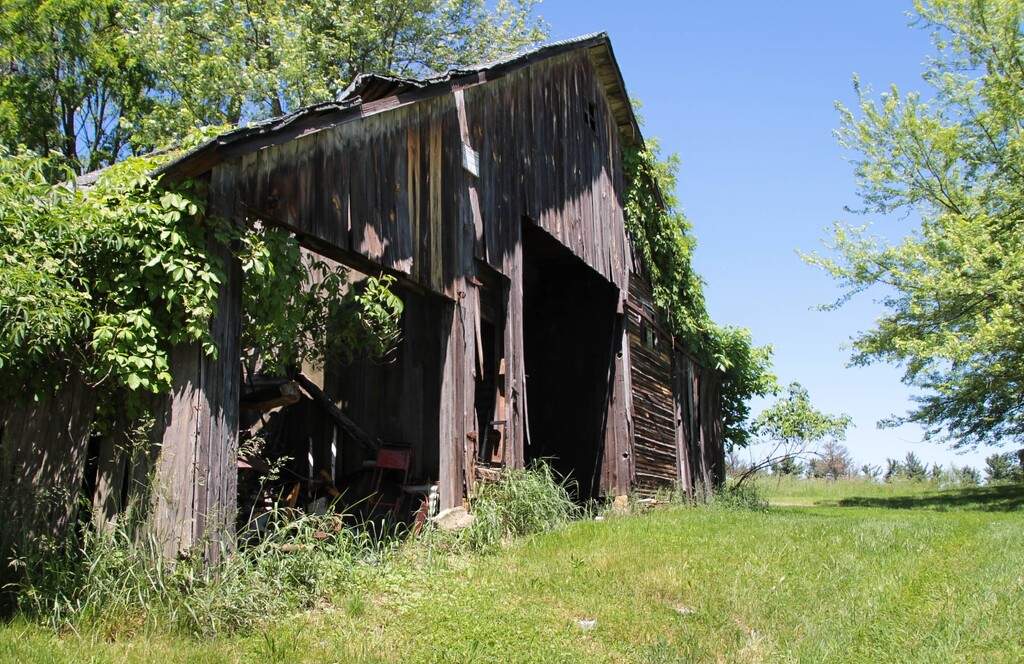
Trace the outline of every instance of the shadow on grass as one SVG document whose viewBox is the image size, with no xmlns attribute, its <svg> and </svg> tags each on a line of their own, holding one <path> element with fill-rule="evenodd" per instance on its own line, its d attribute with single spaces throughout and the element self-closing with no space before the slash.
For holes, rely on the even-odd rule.
<svg viewBox="0 0 1024 664">
<path fill-rule="evenodd" d="M 840 499 L 837 504 L 841 506 L 871 507 L 901 509 L 921 509 L 941 511 L 952 510 L 1006 512 L 1024 510 L 1024 485 L 1001 485 L 997 486 L 976 487 L 948 490 L 908 496 L 878 497 L 855 497 Z"/>
</svg>

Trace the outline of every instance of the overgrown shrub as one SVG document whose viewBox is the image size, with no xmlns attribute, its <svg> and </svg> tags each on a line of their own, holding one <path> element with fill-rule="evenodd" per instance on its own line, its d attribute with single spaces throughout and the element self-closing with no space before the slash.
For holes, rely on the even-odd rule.
<svg viewBox="0 0 1024 664">
<path fill-rule="evenodd" d="M 476 518 L 464 538 L 474 549 L 486 549 L 504 540 L 548 531 L 559 527 L 578 517 L 581 511 L 574 501 L 574 488 L 571 482 L 558 477 L 547 463 L 538 460 L 524 470 L 505 469 L 499 481 L 481 485 L 471 507 Z"/>
<path fill-rule="evenodd" d="M 18 561 L 21 581 L 8 589 L 22 614 L 58 630 L 98 633 L 110 639 L 155 629 L 201 636 L 255 628 L 272 616 L 331 603 L 372 577 L 396 571 L 391 556 L 400 549 L 396 534 L 375 533 L 371 524 L 354 527 L 345 525 L 342 515 L 295 515 L 284 511 L 273 514 L 259 540 L 225 557 L 219 565 L 204 565 L 198 555 L 167 563 L 155 539 L 136 541 L 125 527 L 102 533 L 88 531 L 82 539 L 47 548 L 45 554 Z M 472 505 L 477 520 L 456 539 L 469 550 L 485 550 L 507 539 L 548 531 L 567 523 L 582 512 L 573 499 L 571 483 L 557 477 L 546 463 L 537 463 L 525 470 L 506 470 L 499 482 L 483 485 Z M 452 540 L 426 538 L 422 544 L 428 548 Z"/>
<path fill-rule="evenodd" d="M 157 542 L 149 538 L 136 542 L 121 528 L 105 534 L 88 533 L 82 542 L 53 549 L 38 558 L 22 561 L 23 579 L 13 590 L 20 612 L 57 629 L 98 631 L 111 638 L 154 628 L 196 635 L 208 635 L 255 627 L 271 616 L 328 603 L 364 575 L 376 572 L 392 549 L 391 542 L 361 528 L 344 527 L 339 515 L 291 517 L 276 513 L 267 536 L 255 544 L 241 549 L 216 566 L 203 565 L 198 556 L 186 557 L 171 564 L 163 560 Z"/>
<path fill-rule="evenodd" d="M 710 507 L 740 511 L 750 511 L 765 512 L 768 508 L 768 501 L 763 498 L 756 484 L 745 483 L 734 485 L 727 485 L 712 494 L 705 504 Z"/>
</svg>

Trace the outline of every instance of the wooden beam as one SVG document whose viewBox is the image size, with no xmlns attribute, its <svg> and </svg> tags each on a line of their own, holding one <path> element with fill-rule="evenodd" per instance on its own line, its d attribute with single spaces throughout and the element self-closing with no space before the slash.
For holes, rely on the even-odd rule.
<svg viewBox="0 0 1024 664">
<path fill-rule="evenodd" d="M 380 446 L 379 441 L 373 439 L 338 407 L 320 388 L 301 372 L 296 375 L 295 379 L 306 393 L 319 405 L 323 408 L 327 415 L 333 419 L 338 426 L 356 442 L 365 449 L 375 455 L 378 451 Z"/>
</svg>

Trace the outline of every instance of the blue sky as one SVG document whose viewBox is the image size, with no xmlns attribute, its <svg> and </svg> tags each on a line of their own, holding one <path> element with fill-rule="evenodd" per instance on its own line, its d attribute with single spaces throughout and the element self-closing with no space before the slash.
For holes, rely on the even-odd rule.
<svg viewBox="0 0 1024 664">
<path fill-rule="evenodd" d="M 909 25 L 912 2 L 900 0 L 825 0 L 697 2 L 543 0 L 538 12 L 549 22 L 553 41 L 599 31 L 608 32 L 630 96 L 642 100 L 645 136 L 658 138 L 664 153 L 678 153 L 682 161 L 677 195 L 697 237 L 696 265 L 705 280 L 708 308 L 716 322 L 749 327 L 757 343 L 774 345 L 776 371 L 781 382 L 801 381 L 821 411 L 850 414 L 855 422 L 845 442 L 857 462 L 879 464 L 912 451 L 929 463 L 983 466 L 992 449 L 959 455 L 940 445 L 922 442 L 918 428 L 877 429 L 876 421 L 908 409 L 910 391 L 900 383 L 901 370 L 888 366 L 846 368 L 848 353 L 840 347 L 858 331 L 869 327 L 881 310 L 869 295 L 833 312 L 815 311 L 814 306 L 833 301 L 839 293 L 829 277 L 803 262 L 796 252 L 820 249 L 825 228 L 839 219 L 859 224 L 874 220 L 877 232 L 893 238 L 905 234 L 909 222 L 896 218 L 867 219 L 844 211 L 858 205 L 852 166 L 846 161 L 832 133 L 840 121 L 834 103 L 855 104 L 852 75 L 879 91 L 894 83 L 902 90 L 928 90 L 920 77 L 924 60 L 933 53 L 927 31 Z"/>
</svg>

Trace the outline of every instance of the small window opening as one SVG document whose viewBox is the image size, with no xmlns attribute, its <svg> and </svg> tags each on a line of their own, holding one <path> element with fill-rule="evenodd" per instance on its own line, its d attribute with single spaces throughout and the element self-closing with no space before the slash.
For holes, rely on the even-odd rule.
<svg viewBox="0 0 1024 664">
<path fill-rule="evenodd" d="M 642 341 L 643 345 L 655 350 L 659 342 L 657 332 L 653 327 L 646 323 L 644 323 L 642 327 Z"/>
<path fill-rule="evenodd" d="M 596 134 L 598 132 L 597 125 L 598 127 L 597 116 L 597 108 L 594 102 L 588 99 L 585 99 L 585 107 L 584 109 L 585 121 L 588 127 Z"/>
</svg>

